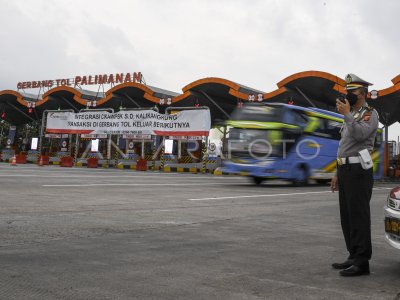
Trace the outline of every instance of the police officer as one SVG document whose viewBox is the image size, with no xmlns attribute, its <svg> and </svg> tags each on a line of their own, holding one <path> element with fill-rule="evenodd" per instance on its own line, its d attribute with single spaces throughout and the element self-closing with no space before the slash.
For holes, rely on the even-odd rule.
<svg viewBox="0 0 400 300">
<path fill-rule="evenodd" d="M 366 98 L 370 84 L 353 74 L 348 74 L 345 79 L 347 93 L 345 99 L 336 99 L 336 105 L 338 112 L 344 116 L 344 122 L 341 131 L 341 138 L 338 149 L 337 173 L 330 184 L 332 192 L 339 190 L 339 201 L 341 224 L 346 246 L 349 255 L 346 261 L 332 264 L 333 269 L 341 269 L 340 275 L 345 276 L 369 275 L 369 262 L 372 252 L 371 239 L 370 202 L 373 185 L 373 168 L 366 169 L 362 168 L 359 151 L 366 149 L 370 152 L 372 151 L 378 126 L 378 113 L 366 104 Z"/>
</svg>

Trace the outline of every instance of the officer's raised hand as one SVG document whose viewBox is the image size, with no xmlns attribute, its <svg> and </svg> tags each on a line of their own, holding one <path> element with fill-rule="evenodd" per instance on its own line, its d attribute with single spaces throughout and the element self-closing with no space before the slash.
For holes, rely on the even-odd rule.
<svg viewBox="0 0 400 300">
<path fill-rule="evenodd" d="M 345 115 L 348 113 L 350 113 L 350 105 L 347 99 L 344 99 L 344 103 L 342 100 L 338 99 L 336 99 L 336 106 L 337 110 L 340 114 Z"/>
</svg>

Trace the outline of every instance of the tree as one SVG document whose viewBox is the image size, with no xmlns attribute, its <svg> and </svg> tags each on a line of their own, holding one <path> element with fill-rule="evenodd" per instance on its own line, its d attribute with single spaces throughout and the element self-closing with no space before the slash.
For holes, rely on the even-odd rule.
<svg viewBox="0 0 400 300">
<path fill-rule="evenodd" d="M 9 130 L 10 124 L 4 120 L 1 120 L 0 123 L 0 149 L 2 149 L 6 147 L 6 144 Z"/>
<path fill-rule="evenodd" d="M 39 121 L 33 121 L 33 122 L 22 125 L 17 127 L 16 142 L 16 149 L 18 149 L 22 151 L 27 151 L 31 149 L 28 147 L 30 143 L 31 138 L 34 137 L 39 137 L 39 130 L 41 122 Z"/>
</svg>

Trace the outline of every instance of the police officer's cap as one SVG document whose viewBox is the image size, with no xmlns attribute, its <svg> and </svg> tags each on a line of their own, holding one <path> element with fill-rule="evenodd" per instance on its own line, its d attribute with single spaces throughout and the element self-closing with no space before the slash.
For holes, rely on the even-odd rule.
<svg viewBox="0 0 400 300">
<path fill-rule="evenodd" d="M 360 88 L 364 88 L 368 89 L 368 86 L 372 85 L 372 84 L 368 82 L 353 74 L 349 73 L 350 74 L 347 74 L 345 78 L 346 86 L 346 90 L 352 90 Z"/>
</svg>

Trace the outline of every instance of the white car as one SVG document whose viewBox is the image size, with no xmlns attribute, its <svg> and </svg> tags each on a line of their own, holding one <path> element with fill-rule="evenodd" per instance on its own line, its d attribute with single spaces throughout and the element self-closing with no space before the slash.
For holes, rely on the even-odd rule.
<svg viewBox="0 0 400 300">
<path fill-rule="evenodd" d="M 400 185 L 391 190 L 387 199 L 387 203 L 384 207 L 385 219 L 385 232 L 386 238 L 390 245 L 400 250 Z"/>
</svg>

